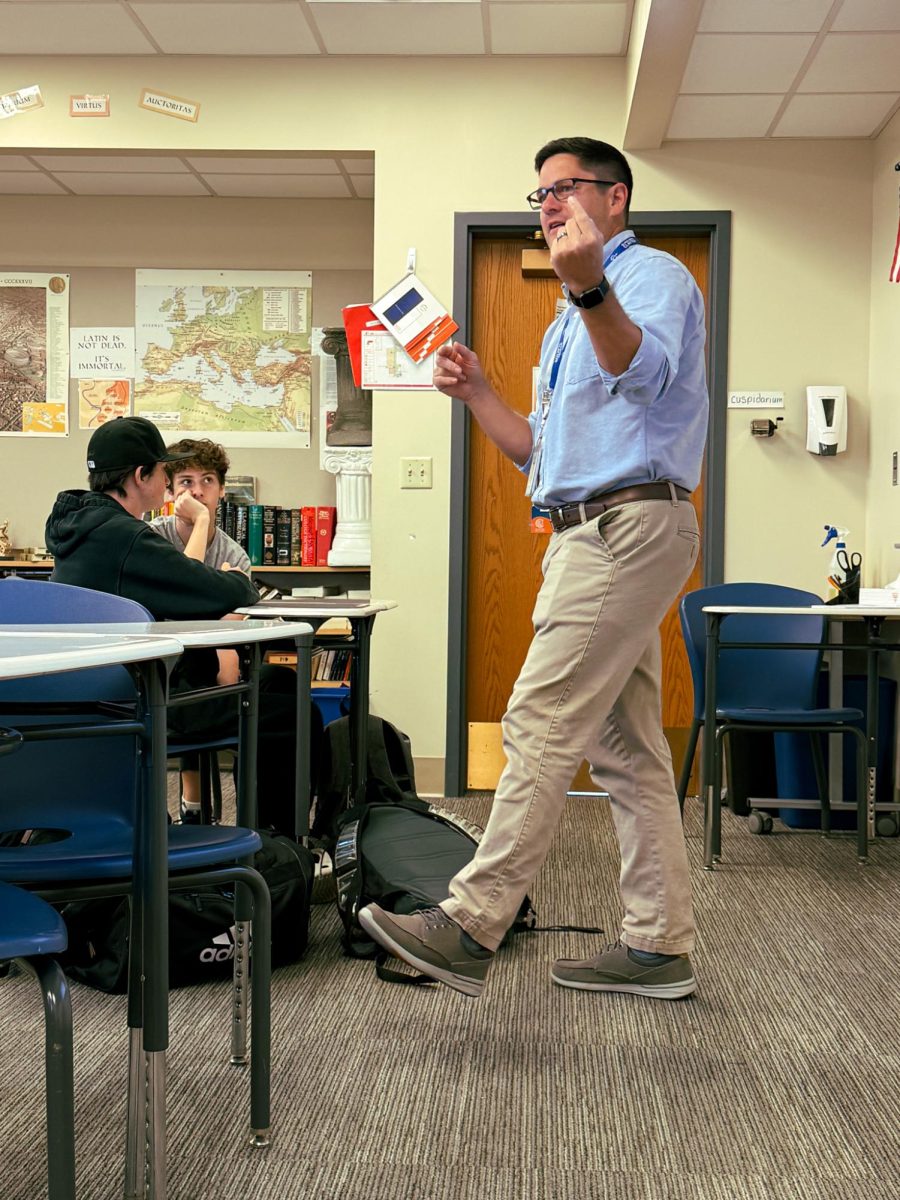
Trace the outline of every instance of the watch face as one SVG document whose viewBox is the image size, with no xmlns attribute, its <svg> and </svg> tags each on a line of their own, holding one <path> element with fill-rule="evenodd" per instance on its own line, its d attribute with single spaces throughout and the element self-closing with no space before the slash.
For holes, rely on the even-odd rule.
<svg viewBox="0 0 900 1200">
<path fill-rule="evenodd" d="M 572 301 L 575 306 L 587 309 L 594 307 L 600 304 L 609 290 L 609 284 L 605 277 L 598 285 L 586 291 L 579 297 L 572 297 Z"/>
</svg>

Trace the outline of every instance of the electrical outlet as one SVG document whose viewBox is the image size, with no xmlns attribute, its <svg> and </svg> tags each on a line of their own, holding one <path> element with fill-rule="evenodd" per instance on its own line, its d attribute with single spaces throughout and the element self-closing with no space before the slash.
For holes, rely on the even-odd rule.
<svg viewBox="0 0 900 1200">
<path fill-rule="evenodd" d="M 400 458 L 401 474 L 401 489 L 432 489 L 432 465 L 433 461 L 431 457 L 420 457 L 418 458 Z"/>
</svg>

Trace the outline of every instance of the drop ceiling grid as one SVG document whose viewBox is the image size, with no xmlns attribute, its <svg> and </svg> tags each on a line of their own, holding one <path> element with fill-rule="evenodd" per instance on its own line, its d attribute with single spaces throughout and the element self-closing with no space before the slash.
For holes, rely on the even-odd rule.
<svg viewBox="0 0 900 1200">
<path fill-rule="evenodd" d="M 900 0 L 764 0 L 706 0 L 667 132 L 667 139 L 770 137 L 876 137 L 900 106 Z"/>
</svg>

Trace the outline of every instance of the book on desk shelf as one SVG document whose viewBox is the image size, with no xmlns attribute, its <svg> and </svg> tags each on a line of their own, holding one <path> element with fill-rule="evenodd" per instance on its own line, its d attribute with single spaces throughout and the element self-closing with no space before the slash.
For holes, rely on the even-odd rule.
<svg viewBox="0 0 900 1200">
<path fill-rule="evenodd" d="M 262 524 L 262 565 L 277 566 L 276 553 L 276 506 L 266 505 L 263 507 Z"/>
<path fill-rule="evenodd" d="M 252 567 L 262 565 L 263 559 L 263 506 L 259 504 L 248 505 L 248 537 L 247 552 Z"/>
<path fill-rule="evenodd" d="M 316 510 L 316 565 L 323 566 L 328 565 L 328 553 L 332 545 L 334 537 L 336 517 L 336 506 L 318 506 Z"/>
<path fill-rule="evenodd" d="M 277 508 L 276 513 L 275 535 L 276 555 L 276 566 L 291 566 L 291 509 Z"/>
</svg>

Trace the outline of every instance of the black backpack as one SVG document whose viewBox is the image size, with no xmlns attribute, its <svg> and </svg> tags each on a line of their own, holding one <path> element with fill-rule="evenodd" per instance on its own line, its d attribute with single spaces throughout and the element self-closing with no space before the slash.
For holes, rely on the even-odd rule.
<svg viewBox="0 0 900 1200">
<path fill-rule="evenodd" d="M 311 832 L 313 839 L 328 850 L 334 846 L 342 819 L 350 805 L 350 726 L 348 717 L 342 717 L 325 726 L 316 791 L 315 812 Z M 368 717 L 365 803 L 392 802 L 400 800 L 417 800 L 414 768 L 410 738 L 386 720 L 375 716 Z"/>
<path fill-rule="evenodd" d="M 169 984 L 173 988 L 229 977 L 234 967 L 234 884 L 224 884 L 169 895 Z M 124 897 L 70 902 L 60 909 L 68 930 L 68 950 L 60 960 L 69 977 L 107 993 L 124 993 L 127 989 L 128 943 L 128 907 Z M 314 867 L 311 851 L 287 838 L 260 833 L 264 846 L 254 857 L 253 865 L 268 883 L 272 905 L 272 967 L 285 965 L 301 958 L 307 946 Z"/>
<path fill-rule="evenodd" d="M 366 803 L 346 812 L 339 820 L 339 831 L 333 854 L 338 909 L 343 925 L 342 941 L 346 953 L 353 958 L 377 958 L 380 977 L 397 982 L 419 982 L 421 977 L 399 976 L 384 970 L 382 953 L 361 928 L 356 917 L 360 909 L 373 900 L 386 910 L 404 914 L 434 906 L 449 896 L 448 883 L 472 858 L 484 830 L 455 814 L 414 797 L 397 799 L 394 803 Z M 536 915 L 527 896 L 509 933 L 535 928 Z"/>
</svg>

